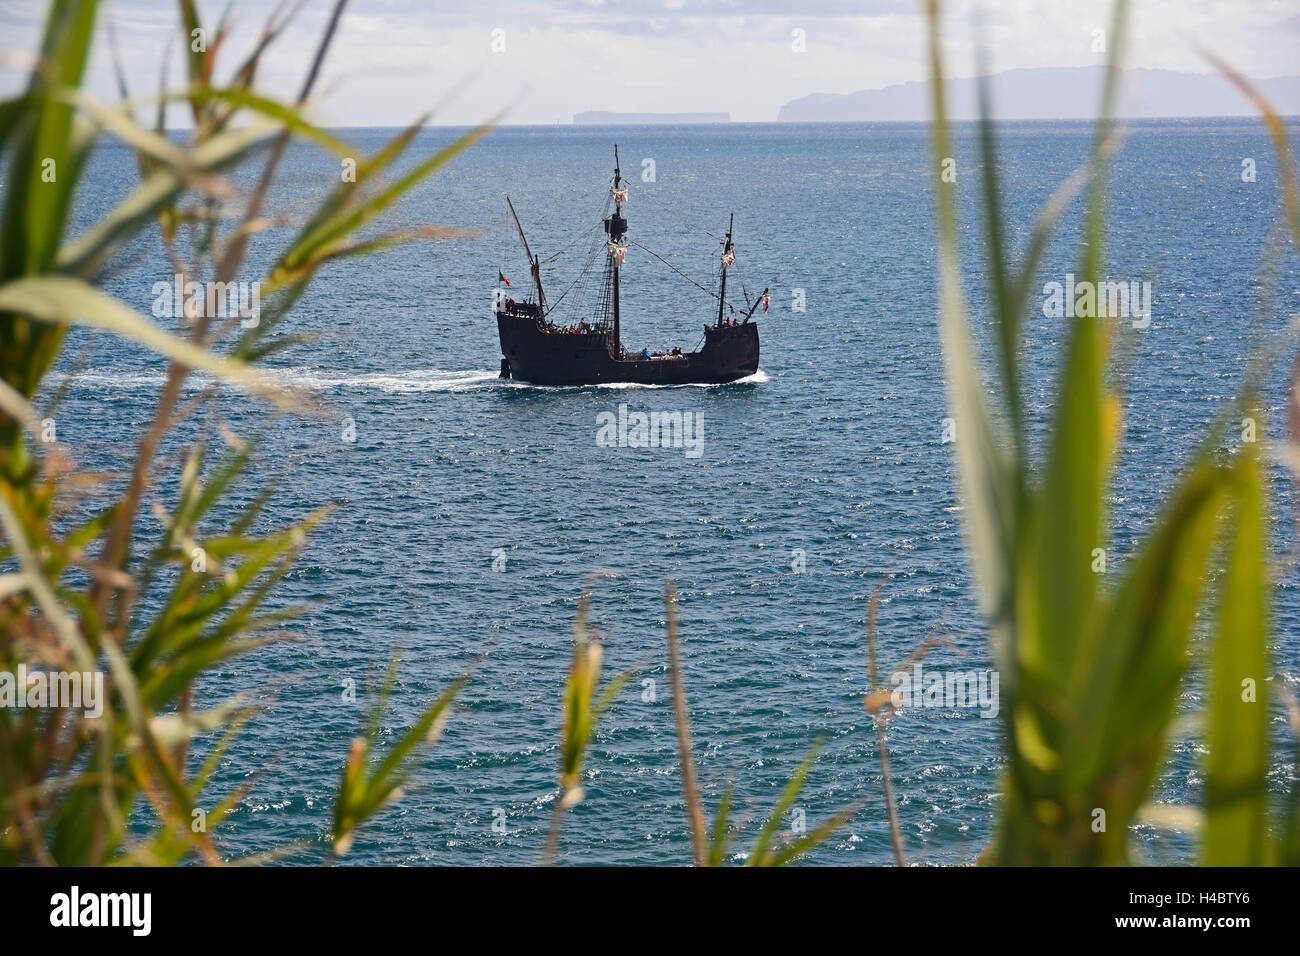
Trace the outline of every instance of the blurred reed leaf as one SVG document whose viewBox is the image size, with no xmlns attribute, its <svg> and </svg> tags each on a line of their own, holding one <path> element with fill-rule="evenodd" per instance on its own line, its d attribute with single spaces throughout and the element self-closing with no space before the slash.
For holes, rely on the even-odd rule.
<svg viewBox="0 0 1300 956">
<path fill-rule="evenodd" d="M 1276 849 L 1268 839 L 1269 699 L 1270 656 L 1267 611 L 1270 583 L 1265 556 L 1267 545 L 1263 475 L 1254 443 L 1244 446 L 1232 478 L 1232 518 L 1229 528 L 1216 632 L 1212 643 L 1205 780 L 1206 819 L 1203 836 L 1203 860 L 1210 866 L 1255 866 L 1278 862 Z"/>
<path fill-rule="evenodd" d="M 25 315 L 44 323 L 67 325 L 76 324 L 111 332 L 138 343 L 184 366 L 205 371 L 226 382 L 264 398 L 269 398 L 287 406 L 291 400 L 289 393 L 266 374 L 256 371 L 242 362 L 222 357 L 202 347 L 180 339 L 165 331 L 137 312 L 79 279 L 52 275 L 19 279 L 0 285 L 0 312 Z"/>
<path fill-rule="evenodd" d="M 351 847 L 358 827 L 399 796 L 421 758 L 434 746 L 450 716 L 452 704 L 468 680 L 468 674 L 456 679 L 428 706 L 408 729 L 390 746 L 372 770 L 369 765 L 380 735 L 383 717 L 397 674 L 400 659 L 394 654 L 368 719 L 364 734 L 353 738 L 335 805 L 332 838 L 332 853 L 339 856 L 346 854 Z"/>
<path fill-rule="evenodd" d="M 609 572 L 599 571 L 589 576 L 580 597 L 574 623 L 574 646 L 562 696 L 562 718 L 559 753 L 558 790 L 554 803 L 542 865 L 552 865 L 558 853 L 560 834 L 565 813 L 583 800 L 582 774 L 588 748 L 601 718 L 636 671 L 628 669 L 615 675 L 600 688 L 603 653 L 600 631 L 589 627 L 592 586 L 597 579 L 614 576 Z"/>
<path fill-rule="evenodd" d="M 267 481 L 231 510 L 231 496 L 247 479 L 260 444 L 233 434 L 216 405 L 222 383 L 293 409 L 296 398 L 250 361 L 302 340 L 306 332 L 268 342 L 269 323 L 255 323 L 239 336 L 207 315 L 188 316 L 177 332 L 167 331 L 89 283 L 114 266 L 115 255 L 156 221 L 170 270 L 190 280 L 231 283 L 244 267 L 248 237 L 280 221 L 261 210 L 288 141 L 294 136 L 337 157 L 350 151 L 340 139 L 306 120 L 304 107 L 346 6 L 337 0 L 295 104 L 280 104 L 253 88 L 259 66 L 302 4 L 278 8 L 229 81 L 217 83 L 219 52 L 229 47 L 229 12 L 209 31 L 191 0 L 178 0 L 188 84 L 179 98 L 160 85 L 152 129 L 138 124 L 114 45 L 120 105 L 101 105 L 80 88 L 99 5 L 93 0 L 52 0 L 38 60 L 23 94 L 0 103 L 0 159 L 8 168 L 0 224 L 0 560 L 14 565 L 0 572 L 0 670 L 25 662 L 88 672 L 107 664 L 106 708 L 99 719 L 61 708 L 0 711 L 0 864 L 167 865 L 191 859 L 220 864 L 223 856 L 206 827 L 224 820 L 252 786 L 251 777 L 225 793 L 212 793 L 219 760 L 254 711 L 242 698 L 198 703 L 200 681 L 217 664 L 289 636 L 283 629 L 303 608 L 276 600 L 275 591 L 330 505 L 286 526 L 255 532 L 277 485 Z M 166 377 L 119 484 L 79 468 L 64 448 L 37 430 L 63 390 L 36 409 L 70 324 L 103 330 L 152 349 L 166 366 Z M 382 756 L 369 736 L 354 743 L 336 808 L 332 844 L 340 854 L 363 823 L 392 801 L 439 729 L 463 680 L 454 682 Z M 386 206 L 455 154 L 443 149 L 401 178 L 399 189 L 368 180 L 360 193 L 329 199 L 306 221 L 329 222 L 362 195 L 379 202 L 334 223 L 328 251 L 334 256 L 370 254 L 399 242 L 443 235 L 436 226 L 351 240 L 349 230 L 375 223 Z M 117 205 L 75 238 L 69 236 L 72 202 L 93 145 L 110 134 L 132 150 L 141 179 Z M 181 450 L 176 487 L 154 491 L 181 426 L 193 417 L 197 435 Z M 239 194 L 225 171 L 260 160 L 260 177 L 241 217 L 230 212 Z M 196 126 L 185 138 L 166 134 L 166 104 L 180 98 L 189 104 Z M 291 292 L 274 303 L 274 318 L 282 319 L 327 257 L 300 270 Z M 211 376 L 215 384 L 184 394 L 191 370 Z M 302 840 L 260 857 L 266 861 L 310 850 Z M 146 543 L 141 511 L 157 517 L 158 537 Z M 190 746 L 211 740 L 202 759 L 190 760 Z M 216 435 L 227 450 L 213 461 L 208 449 Z M 377 727 L 386 692 L 371 719 Z"/>
<path fill-rule="evenodd" d="M 1125 40 L 1127 3 L 1117 0 L 1109 30 L 1110 50 L 1090 159 L 1048 200 L 1035 225 L 1018 275 L 1007 264 L 995 137 L 987 84 L 982 82 L 979 133 L 990 293 L 1001 371 L 998 387 L 985 391 L 958 264 L 956 183 L 937 177 L 936 216 L 939 233 L 940 324 L 950 408 L 958 423 L 957 459 L 969 553 L 1000 672 L 1009 753 L 998 833 L 986 860 L 1003 864 L 1115 864 L 1129 862 L 1129 826 L 1148 810 L 1151 789 L 1164 761 L 1217 542 L 1226 540 L 1229 568 L 1219 581 L 1219 628 L 1214 642 L 1204 834 L 1206 861 L 1258 863 L 1270 857 L 1267 815 L 1268 708 L 1263 689 L 1269 673 L 1267 542 L 1264 529 L 1265 498 L 1256 450 L 1251 445 L 1222 460 L 1229 412 L 1256 414 L 1251 396 L 1220 414 L 1171 488 L 1159 516 L 1113 586 L 1103 588 L 1107 551 L 1107 491 L 1121 431 L 1120 398 L 1112 382 L 1110 356 L 1118 315 L 1074 318 L 1068 330 L 1045 447 L 1033 450 L 1026 444 L 1017 341 L 1025 310 L 1055 224 L 1075 193 L 1087 185 L 1078 274 L 1096 289 L 1105 268 L 1106 166 L 1117 140 L 1112 119 Z M 952 151 L 945 108 L 938 1 L 927 0 L 933 104 L 933 154 L 936 172 Z M 986 392 L 992 390 L 1013 426 L 1008 437 L 990 413 Z M 1261 699 L 1246 705 L 1239 697 L 1243 678 L 1254 678 Z"/>
<path fill-rule="evenodd" d="M 670 670 L 673 686 L 675 727 L 678 740 L 679 767 L 694 863 L 700 866 L 721 866 L 741 826 L 731 826 L 730 819 L 735 787 L 728 781 L 719 800 L 711 829 L 706 828 L 694 763 L 678 630 L 677 598 L 673 581 L 665 580 L 665 618 Z M 797 801 L 823 742 L 820 736 L 810 748 L 769 813 L 745 859 L 746 866 L 780 866 L 788 864 L 823 841 L 855 815 L 866 801 L 858 801 L 843 809 L 809 831 L 796 833 L 795 838 L 778 844 L 777 835 L 783 819 Z"/>
</svg>

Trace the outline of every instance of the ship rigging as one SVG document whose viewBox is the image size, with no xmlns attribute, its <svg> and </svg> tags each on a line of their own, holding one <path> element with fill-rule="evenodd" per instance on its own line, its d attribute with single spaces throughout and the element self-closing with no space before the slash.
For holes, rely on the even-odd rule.
<svg viewBox="0 0 1300 956">
<path fill-rule="evenodd" d="M 615 145 L 615 170 L 600 218 L 601 230 L 576 278 L 554 300 L 549 302 L 542 281 L 542 268 L 570 252 L 583 237 L 545 260 L 532 251 L 512 201 L 507 197 L 509 212 L 527 258 L 534 294 L 520 303 L 499 289 L 495 307 L 502 354 L 501 376 L 542 385 L 579 385 L 609 383 L 679 384 L 731 382 L 757 372 L 760 342 L 754 317 L 760 304 L 766 312 L 770 300 L 766 288 L 751 302 L 742 281 L 740 285 L 745 304 L 739 308 L 727 298 L 727 274 L 735 270 L 734 213 L 724 238 L 705 233 L 722 244 L 718 264 L 717 291 L 705 287 L 658 253 L 628 237 L 628 221 L 623 212 L 629 197 L 629 184 L 622 176 L 617 149 Z M 623 307 L 620 276 L 631 244 L 717 300 L 717 311 L 705 325 L 702 344 L 694 351 L 627 352 L 622 345 Z M 604 260 L 597 300 L 589 305 L 587 296 L 597 260 Z M 562 314 L 570 317 L 559 323 Z"/>
</svg>

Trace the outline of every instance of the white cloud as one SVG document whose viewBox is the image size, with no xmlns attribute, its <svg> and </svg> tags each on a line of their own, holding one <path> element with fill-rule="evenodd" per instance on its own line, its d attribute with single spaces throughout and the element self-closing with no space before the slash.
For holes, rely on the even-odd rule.
<svg viewBox="0 0 1300 956">
<path fill-rule="evenodd" d="M 416 0 L 352 0 L 327 62 L 316 118 L 339 125 L 395 125 L 411 120 L 463 82 L 464 87 L 435 121 L 459 124 L 475 123 L 511 105 L 508 122 L 553 123 L 590 108 L 632 111 L 728 111 L 736 121 L 772 121 L 782 103 L 813 92 L 844 93 L 923 78 L 924 27 L 917 0 L 476 0 L 453 9 Z M 1209 73 L 1198 43 L 1260 77 L 1293 73 L 1300 19 L 1294 0 L 1151 0 L 1134 4 L 1127 65 Z M 1092 30 L 1108 26 L 1110 0 L 1011 0 L 1002 3 L 955 0 L 949 4 L 944 34 L 954 76 L 974 73 L 977 23 L 994 69 L 1093 64 Z M 117 0 L 106 3 L 88 82 L 98 96 L 116 97 L 103 26 L 114 20 L 132 90 L 152 94 L 166 44 L 172 43 L 172 84 L 181 86 L 178 18 L 170 0 Z M 328 0 L 312 0 L 266 60 L 259 79 L 266 91 L 288 99 L 295 94 L 329 13 Z M 45 4 L 19 0 L 0 6 L 0 25 L 10 49 L 31 49 L 38 41 Z M 228 70 L 251 45 L 274 6 L 271 0 L 244 0 L 235 6 L 235 29 L 221 54 Z M 0 69 L 0 85 L 9 92 L 22 80 L 20 69 Z M 791 30 L 806 31 L 807 53 L 791 51 Z M 506 52 L 491 52 L 493 29 L 505 30 Z M 225 1 L 200 4 L 207 17 L 219 16 Z"/>
</svg>

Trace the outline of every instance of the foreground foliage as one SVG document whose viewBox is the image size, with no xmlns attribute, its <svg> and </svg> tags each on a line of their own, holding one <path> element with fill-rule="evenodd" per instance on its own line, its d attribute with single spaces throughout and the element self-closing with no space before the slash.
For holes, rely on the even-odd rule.
<svg viewBox="0 0 1300 956">
<path fill-rule="evenodd" d="M 245 792 L 212 793 L 215 770 L 254 711 L 246 699 L 199 705 L 195 685 L 213 668 L 283 637 L 297 611 L 268 601 L 329 507 L 288 526 L 254 534 L 276 486 L 245 487 L 260 437 L 235 435 L 219 415 L 217 385 L 193 387 L 194 371 L 293 413 L 303 406 L 256 365 L 300 338 L 275 332 L 323 266 L 447 229 L 373 232 L 385 209 L 486 131 L 480 128 L 396 174 L 423 119 L 365 158 L 302 220 L 261 277 L 266 305 L 252 327 L 189 313 L 169 332 L 96 287 L 124 245 L 143 230 L 156 230 L 168 260 L 182 277 L 228 283 L 244 276 L 250 238 L 277 221 L 265 204 L 286 148 L 298 136 L 347 161 L 353 151 L 303 114 L 346 3 L 338 0 L 295 103 L 273 102 L 254 88 L 259 65 L 291 23 L 293 10 L 273 16 L 253 50 L 219 83 L 228 22 L 206 29 L 193 0 L 179 0 L 188 86 L 159 92 L 153 127 L 138 123 L 123 78 L 121 106 L 93 102 L 80 88 L 99 6 L 92 0 L 54 0 L 27 91 L 0 104 L 0 161 L 7 166 L 0 244 L 0 670 L 105 671 L 108 705 L 100 720 L 63 708 L 0 708 L 0 864 L 221 863 L 226 857 L 210 835 Z M 1116 4 L 1111 58 L 1090 162 L 1046 206 L 1017 269 L 1006 254 L 993 124 L 980 123 L 982 183 L 998 374 L 990 388 L 981 377 L 959 265 L 955 184 L 937 176 L 942 337 L 969 548 L 1001 675 L 1008 762 L 998 834 L 985 859 L 1002 864 L 1108 864 L 1129 862 L 1131 825 L 1151 817 L 1151 790 L 1165 760 L 1201 617 L 1209 620 L 1202 729 L 1208 752 L 1202 803 L 1177 819 L 1196 830 L 1206 864 L 1300 863 L 1300 804 L 1294 786 L 1277 818 L 1265 783 L 1272 762 L 1268 462 L 1261 442 L 1235 441 L 1229 423 L 1250 419 L 1264 436 L 1260 359 L 1166 496 L 1164 510 L 1116 583 L 1104 586 L 1091 564 L 1107 538 L 1106 490 L 1121 434 L 1120 400 L 1110 368 L 1116 321 L 1079 319 L 1070 328 L 1046 446 L 1030 448 L 1018 347 L 1021 320 L 1057 218 L 1081 188 L 1089 191 L 1079 279 L 1096 282 L 1105 269 L 1105 183 L 1126 4 Z M 167 378 L 120 481 L 81 470 L 54 436 L 61 393 L 49 383 L 71 324 L 105 330 L 154 350 L 167 362 Z M 734 788 L 726 786 L 709 823 L 697 780 L 673 588 L 664 595 L 679 765 L 693 863 L 789 864 L 853 817 L 857 803 L 784 843 L 778 832 L 814 766 L 820 743 L 813 744 L 743 853 L 735 852 Z M 442 728 L 467 677 L 456 680 L 384 749 L 378 743 L 395 676 L 392 668 L 343 764 L 327 846 L 329 860 L 347 853 L 359 829 L 395 798 Z M 544 862 L 556 859 L 565 814 L 583 799 L 584 764 L 602 718 L 632 674 L 602 680 L 602 638 L 589 624 L 589 589 L 579 603 L 572 660 L 562 695 L 557 792 Z M 74 196 L 95 143 L 108 134 L 134 150 L 141 180 L 113 210 L 81 235 L 68 235 Z M 884 696 L 875 668 L 874 599 L 869 612 L 869 696 L 896 861 L 905 860 L 886 761 Z M 952 155 L 942 82 L 937 0 L 929 0 L 936 170 Z M 1300 208 L 1281 120 L 1257 97 L 1278 151 L 1287 223 L 1300 242 Z M 164 135 L 165 102 L 187 108 L 196 128 L 183 143 Z M 255 190 L 241 196 L 227 177 L 235 166 L 260 163 Z M 201 761 L 189 751 L 197 735 L 217 735 Z M 237 488 L 248 505 L 227 518 Z"/>
<path fill-rule="evenodd" d="M 320 508 L 298 523 L 261 534 L 252 531 L 275 488 L 240 489 L 248 504 L 232 519 L 217 519 L 258 451 L 258 436 L 238 436 L 220 420 L 216 383 L 184 395 L 195 370 L 285 410 L 300 404 L 253 363 L 300 340 L 274 333 L 323 265 L 445 230 L 434 227 L 397 233 L 368 229 L 393 202 L 485 132 L 482 126 L 393 176 L 422 119 L 367 157 L 299 222 L 262 277 L 262 309 L 255 322 L 217 321 L 187 301 L 185 315 L 170 332 L 95 287 L 117 252 L 143 229 L 157 232 L 173 270 L 185 280 L 225 283 L 246 279 L 249 239 L 277 222 L 264 206 L 290 139 L 302 137 L 351 162 L 353 151 L 302 113 L 345 8 L 336 1 L 295 104 L 273 102 L 256 91 L 253 78 L 301 5 L 277 10 L 255 46 L 222 83 L 217 53 L 228 48 L 228 21 L 205 25 L 193 0 L 178 2 L 188 85 L 181 92 L 159 91 L 153 129 L 137 122 L 119 65 L 120 107 L 95 102 L 79 90 L 100 6 L 93 0 L 53 0 L 27 91 L 0 104 L 0 160 L 8 165 L 0 235 L 0 561 L 13 570 L 0 575 L 0 671 L 106 671 L 107 708 L 99 720 L 67 708 L 0 709 L 0 863 L 172 863 L 195 855 L 210 863 L 224 858 L 209 835 L 244 792 L 212 794 L 209 785 L 227 747 L 253 712 L 245 699 L 198 708 L 194 688 L 206 671 L 278 639 L 299 608 L 266 608 L 268 598 L 329 508 Z M 72 324 L 106 330 L 154 350 L 167 361 L 167 378 L 125 473 L 112 483 L 78 468 L 56 439 L 59 390 L 43 387 Z M 357 828 L 388 802 L 446 715 L 458 681 L 379 757 L 371 758 L 381 708 L 348 755 L 334 817 L 333 850 L 345 853 Z M 92 150 L 105 134 L 134 150 L 140 181 L 108 214 L 80 235 L 68 235 L 73 199 Z M 195 129 L 182 143 L 164 134 L 167 102 L 187 108 Z M 224 174 L 239 164 L 261 164 L 256 188 L 243 197 Z M 199 733 L 219 733 L 203 761 L 190 760 L 189 743 Z M 178 473 L 177 487 L 162 495 L 153 487 L 167 473 Z M 162 524 L 161 534 L 145 541 L 146 516 Z M 180 462 L 165 461 L 160 449 L 183 447 Z"/>
<path fill-rule="evenodd" d="M 1266 778 L 1270 757 L 1270 588 L 1266 469 L 1259 440 L 1236 441 L 1228 423 L 1247 421 L 1265 436 L 1258 361 L 1171 488 L 1160 516 L 1116 582 L 1105 586 L 1094 566 L 1098 549 L 1107 549 L 1107 489 L 1121 431 L 1121 402 L 1111 370 L 1112 344 L 1122 330 L 1116 316 L 1073 319 L 1063 355 L 1046 447 L 1029 448 L 1019 351 L 1020 325 L 1055 222 L 1080 188 L 1088 189 L 1078 279 L 1096 284 L 1104 275 L 1106 166 L 1114 145 L 1112 116 L 1124 46 L 1126 2 L 1115 4 L 1109 60 L 1090 160 L 1044 207 L 1018 269 L 1010 267 L 987 88 L 979 130 L 985 234 L 999 374 L 990 386 L 982 381 L 959 264 L 956 184 L 937 176 L 941 331 L 951 413 L 958 423 L 956 450 L 970 558 L 1001 676 L 1008 762 L 998 833 L 986 860 L 1011 865 L 1111 865 L 1130 861 L 1130 827 L 1141 819 L 1171 815 L 1147 812 L 1153 784 L 1165 764 L 1179 697 L 1193 652 L 1197 613 L 1217 604 L 1208 653 L 1208 704 L 1201 715 L 1208 752 L 1202 806 L 1172 816 L 1199 831 L 1203 861 L 1214 866 L 1300 862 L 1296 839 L 1299 804 L 1294 781 L 1283 820 L 1270 819 Z M 944 94 L 937 0 L 928 0 L 933 106 L 933 160 L 936 171 L 952 153 Z M 1261 99 L 1279 153 L 1288 221 L 1300 240 L 1292 169 L 1280 121 Z M 1206 588 L 1217 552 L 1224 566 L 1212 594 Z"/>
</svg>

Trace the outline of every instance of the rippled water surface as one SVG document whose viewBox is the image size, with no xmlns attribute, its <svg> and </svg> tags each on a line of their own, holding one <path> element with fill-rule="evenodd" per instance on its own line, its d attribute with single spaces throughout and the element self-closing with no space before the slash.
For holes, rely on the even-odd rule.
<svg viewBox="0 0 1300 956">
<path fill-rule="evenodd" d="M 593 613 L 607 639 L 607 668 L 642 667 L 600 725 L 587 765 L 586 798 L 566 821 L 563 858 L 573 863 L 681 863 L 689 856 L 679 788 L 662 619 L 664 578 L 678 583 L 693 732 L 708 807 L 731 779 L 752 832 L 814 739 L 825 741 L 800 805 L 811 823 L 864 796 L 865 809 L 810 862 L 877 865 L 891 860 L 873 736 L 863 713 L 865 596 L 882 580 L 882 664 L 894 664 L 941 622 L 955 642 L 926 660 L 939 669 L 992 666 L 962 545 L 936 328 L 928 140 L 921 125 L 754 126 L 671 128 L 507 128 L 494 133 L 392 211 L 399 225 L 496 226 L 482 237 L 416 244 L 327 268 L 285 328 L 318 336 L 271 360 L 282 379 L 311 387 L 356 429 L 352 444 L 329 417 L 275 418 L 266 407 L 229 396 L 222 409 L 240 434 L 268 433 L 242 501 L 274 474 L 282 488 L 261 526 L 270 529 L 327 502 L 339 503 L 279 592 L 280 602 L 310 601 L 296 640 L 223 666 L 203 686 L 210 699 L 246 690 L 266 704 L 222 762 L 221 785 L 252 787 L 220 832 L 232 856 L 324 835 L 343 758 L 390 655 L 399 647 L 403 661 L 385 734 L 390 740 L 447 681 L 480 659 L 462 705 L 400 802 L 364 830 L 348 860 L 369 863 L 530 863 L 540 855 L 555 789 L 560 694 L 581 581 L 596 567 L 620 574 L 597 587 Z M 1277 215 L 1276 170 L 1262 129 L 1250 121 L 1141 123 L 1128 135 L 1113 178 L 1110 275 L 1154 283 L 1152 325 L 1126 338 L 1125 446 L 1112 492 L 1114 569 L 1138 540 L 1205 423 L 1236 390 L 1250 348 L 1300 305 L 1295 256 L 1261 293 L 1261 260 Z M 708 286 L 727 215 L 735 210 L 739 273 L 750 296 L 770 285 L 773 309 L 760 317 L 761 374 L 728 387 L 540 389 L 496 379 L 499 353 L 489 302 L 499 268 L 521 289 L 528 275 L 516 237 L 502 222 L 508 192 L 542 258 L 576 245 L 545 272 L 552 299 L 575 280 L 606 192 L 615 138 L 633 184 L 629 234 Z M 997 809 L 1001 724 L 972 710 L 910 709 L 893 722 L 889 738 L 908 856 L 923 862 L 970 862 L 989 841 Z M 88 467 L 122 469 L 163 379 L 159 361 L 98 334 L 74 335 L 62 366 L 72 387 L 59 416 L 60 435 Z M 1003 181 L 1017 253 L 1039 206 L 1084 159 L 1090 133 L 1084 125 L 1021 123 L 1002 128 Z M 628 347 L 695 346 L 713 300 L 633 246 L 625 270 L 623 327 Z M 597 415 L 629 410 L 690 411 L 702 419 L 703 451 L 598 447 Z M 1028 398 L 1040 441 L 1049 426 L 1050 378 L 1066 325 L 1034 309 L 1024 329 Z M 116 265 L 105 286 L 148 314 L 155 282 L 171 278 L 155 236 L 142 236 Z M 300 215 L 337 180 L 338 161 L 304 146 L 291 151 L 275 206 Z M 977 159 L 968 127 L 957 138 L 970 291 L 982 315 L 985 271 L 977 219 Z M 135 174 L 126 150 L 102 148 L 79 200 L 83 225 L 121 196 Z M 1277 626 L 1282 666 L 1294 688 L 1300 608 L 1293 574 L 1280 584 Z M 1161 799 L 1190 800 L 1198 783 L 1196 741 L 1177 740 Z M 1081 205 L 1069 207 L 1042 281 L 1073 271 Z M 1183 841 L 1151 832 L 1141 851 L 1153 862 L 1184 860 Z M 359 150 L 373 151 L 391 131 L 346 131 Z M 272 229 L 253 248 L 258 264 L 288 236 Z M 421 156 L 455 133 L 431 128 L 415 142 Z M 1240 181 L 1244 156 L 1258 163 L 1257 182 Z M 359 704 L 341 699 L 346 681 L 356 681 Z M 1282 381 L 1274 382 L 1272 407 L 1282 417 Z M 654 159 L 655 182 L 641 182 L 645 158 Z"/>
</svg>

